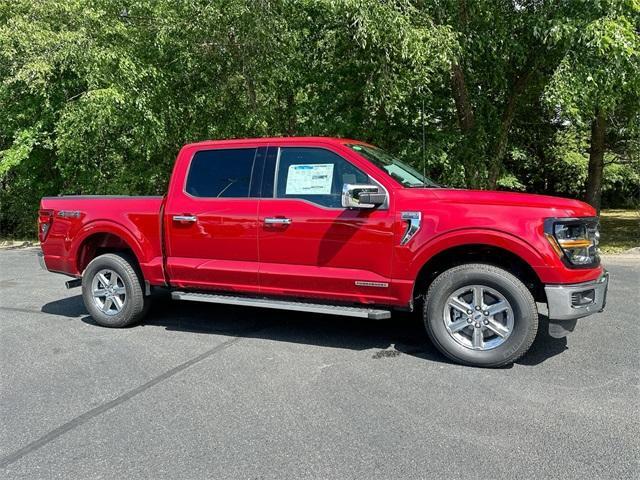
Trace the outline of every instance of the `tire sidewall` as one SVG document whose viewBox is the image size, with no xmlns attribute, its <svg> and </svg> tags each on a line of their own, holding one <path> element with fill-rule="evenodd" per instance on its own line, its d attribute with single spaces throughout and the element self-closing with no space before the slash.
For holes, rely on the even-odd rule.
<svg viewBox="0 0 640 480">
<path fill-rule="evenodd" d="M 470 268 L 466 271 L 460 270 L 457 275 L 451 275 L 429 292 L 428 300 L 425 304 L 425 325 L 432 339 L 443 352 L 455 360 L 479 366 L 496 366 L 509 363 L 520 356 L 523 348 L 529 348 L 527 344 L 533 329 L 537 330 L 537 314 L 531 308 L 532 297 L 524 295 L 522 289 L 509 278 L 510 274 L 503 276 L 490 271 L 474 270 Z M 454 340 L 446 328 L 444 320 L 444 311 L 447 300 L 451 294 L 458 289 L 473 284 L 484 285 L 494 289 L 501 293 L 510 304 L 514 315 L 514 327 L 511 334 L 504 343 L 490 350 L 478 351 L 465 347 Z M 515 281 L 520 282 L 514 277 Z"/>
<path fill-rule="evenodd" d="M 139 283 L 139 279 L 133 276 L 123 267 L 119 261 L 109 255 L 105 255 L 96 258 L 90 263 L 83 274 L 82 283 L 82 293 L 84 304 L 92 318 L 100 325 L 107 327 L 120 327 L 125 326 L 130 323 L 131 319 L 140 313 L 137 308 L 135 299 L 136 295 L 136 283 Z M 115 315 L 108 315 L 101 311 L 95 303 L 91 292 L 93 279 L 97 273 L 104 269 L 109 269 L 115 271 L 120 277 L 124 284 L 126 295 L 124 308 Z"/>
</svg>

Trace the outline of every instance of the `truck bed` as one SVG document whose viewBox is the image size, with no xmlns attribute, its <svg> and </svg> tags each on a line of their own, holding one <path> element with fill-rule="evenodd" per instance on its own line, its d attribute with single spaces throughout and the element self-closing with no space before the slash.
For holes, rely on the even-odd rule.
<svg viewBox="0 0 640 480">
<path fill-rule="evenodd" d="M 161 214 L 163 196 L 119 196 L 81 195 L 73 196 L 46 197 L 42 199 L 39 212 L 41 225 L 39 233 L 45 264 L 49 270 L 77 277 L 81 275 L 93 252 L 100 249 L 114 248 L 132 251 L 140 260 L 140 268 L 152 278 L 158 279 L 161 283 L 164 276 L 162 269 Z M 48 228 L 42 226 L 42 219 L 47 219 Z"/>
</svg>

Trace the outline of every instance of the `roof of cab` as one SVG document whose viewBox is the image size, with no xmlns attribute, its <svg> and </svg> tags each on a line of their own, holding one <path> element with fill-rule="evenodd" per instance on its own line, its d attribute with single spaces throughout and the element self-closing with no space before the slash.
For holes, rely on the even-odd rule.
<svg viewBox="0 0 640 480">
<path fill-rule="evenodd" d="M 341 145 L 346 144 L 367 144 L 358 140 L 334 137 L 317 137 L 269 137 L 247 138 L 234 139 L 214 140 L 210 140 L 188 144 L 187 146 L 214 146 L 240 144 L 247 144 L 266 145 L 270 144 L 287 145 L 300 145 L 312 143 L 337 144 Z"/>
</svg>

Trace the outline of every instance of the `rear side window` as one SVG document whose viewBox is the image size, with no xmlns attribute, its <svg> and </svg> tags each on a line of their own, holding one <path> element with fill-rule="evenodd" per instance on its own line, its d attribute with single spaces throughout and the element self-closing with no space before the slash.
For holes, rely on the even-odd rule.
<svg viewBox="0 0 640 480">
<path fill-rule="evenodd" d="M 281 149 L 278 167 L 276 194 L 276 198 L 292 198 L 303 199 L 330 208 L 341 208 L 341 195 L 344 183 L 369 183 L 368 176 L 350 163 L 335 153 L 321 148 L 293 147 Z"/>
<path fill-rule="evenodd" d="M 256 148 L 248 148 L 246 149 L 221 149 L 200 151 L 195 154 L 191 163 L 186 184 L 186 192 L 195 197 L 218 198 L 238 198 L 249 197 L 250 187 L 253 167 L 256 154 Z"/>
</svg>

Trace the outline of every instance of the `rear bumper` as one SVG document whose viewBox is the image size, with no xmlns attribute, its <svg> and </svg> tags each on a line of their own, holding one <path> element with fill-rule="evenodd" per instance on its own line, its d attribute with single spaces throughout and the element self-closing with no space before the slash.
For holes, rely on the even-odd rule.
<svg viewBox="0 0 640 480">
<path fill-rule="evenodd" d="M 546 285 L 545 288 L 548 306 L 549 320 L 573 320 L 603 311 L 606 303 L 609 275 L 605 270 L 600 277 L 594 281 L 568 285 Z"/>
</svg>

